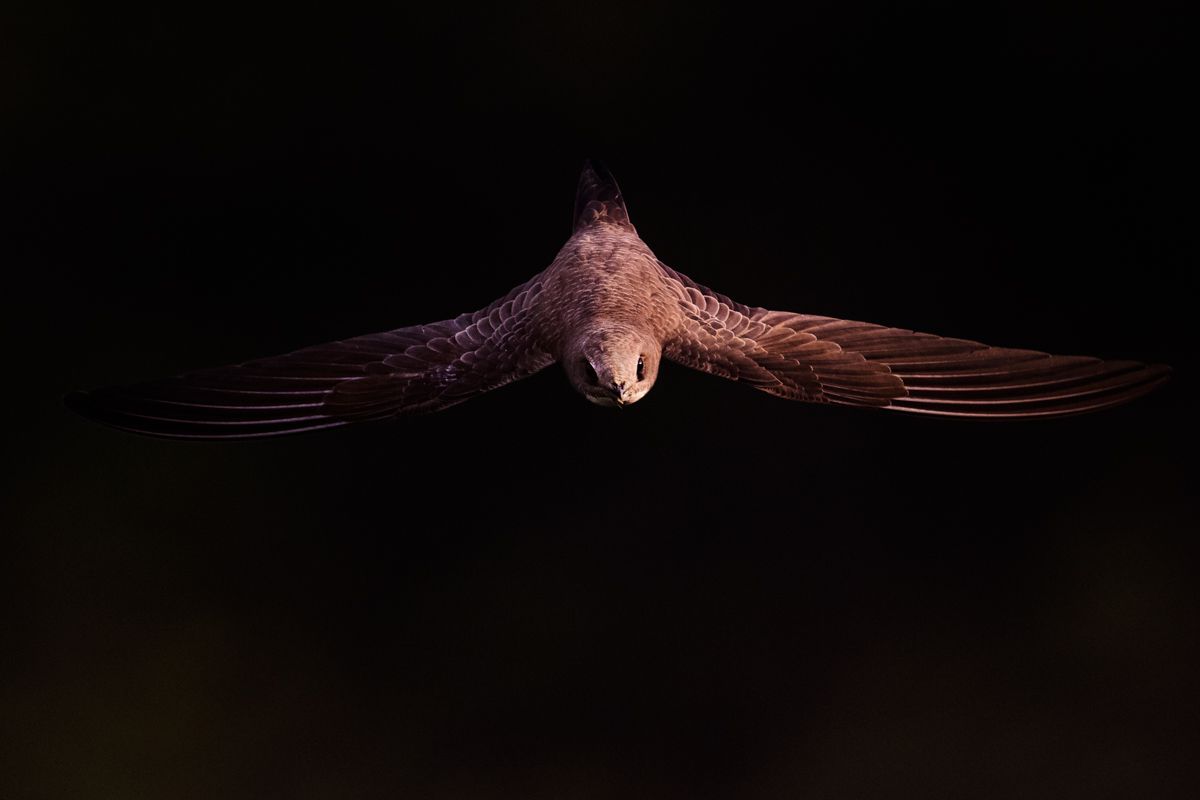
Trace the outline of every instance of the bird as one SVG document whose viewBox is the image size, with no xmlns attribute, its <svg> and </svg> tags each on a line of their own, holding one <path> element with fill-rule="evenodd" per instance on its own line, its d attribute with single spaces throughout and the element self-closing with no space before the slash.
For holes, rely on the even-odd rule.
<svg viewBox="0 0 1200 800">
<path fill-rule="evenodd" d="M 602 162 L 584 162 L 576 193 L 572 233 L 548 267 L 486 307 L 448 319 L 306 347 L 286 354 L 132 385 L 70 393 L 65 405 L 90 419 L 131 432 L 157 437 L 191 439 L 245 439 L 313 431 L 446 409 L 560 363 L 574 389 L 597 406 L 620 408 L 639 402 L 652 390 L 664 360 L 738 382 L 778 398 L 944 417 L 1007 419 L 1059 417 L 1113 407 L 1148 393 L 1168 379 L 1169 366 L 1000 347 L 870 323 L 745 305 L 702 285 L 662 262 L 637 234 L 618 183 Z"/>
</svg>

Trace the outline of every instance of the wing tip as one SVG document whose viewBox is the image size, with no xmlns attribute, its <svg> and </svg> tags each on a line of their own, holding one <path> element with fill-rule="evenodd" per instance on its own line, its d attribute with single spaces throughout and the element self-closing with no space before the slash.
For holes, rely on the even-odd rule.
<svg viewBox="0 0 1200 800">
<path fill-rule="evenodd" d="M 70 411 L 91 422 L 124 432 L 159 440 L 193 441 L 240 440 L 275 438 L 284 435 L 302 434 L 349 424 L 350 420 L 330 417 L 294 419 L 233 420 L 217 425 L 199 418 L 176 417 L 164 417 L 146 413 L 138 404 L 149 399 L 123 393 L 119 388 L 71 391 L 62 397 L 62 403 Z"/>
<path fill-rule="evenodd" d="M 1074 395 L 1016 398 L 987 402 L 939 402 L 924 398 L 906 398 L 887 406 L 888 409 L 923 415 L 947 418 L 1001 420 L 1059 419 L 1122 407 L 1149 394 L 1165 384 L 1171 376 L 1172 368 L 1164 364 L 1143 364 L 1139 362 L 1124 362 L 1136 366 L 1124 374 L 1122 383 Z"/>
</svg>

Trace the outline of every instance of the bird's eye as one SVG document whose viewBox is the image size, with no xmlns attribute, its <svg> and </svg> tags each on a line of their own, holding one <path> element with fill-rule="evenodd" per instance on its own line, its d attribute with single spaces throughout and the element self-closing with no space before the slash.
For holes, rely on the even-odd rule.
<svg viewBox="0 0 1200 800">
<path fill-rule="evenodd" d="M 585 360 L 584 363 L 587 379 L 592 385 L 598 384 L 598 377 L 594 368 L 590 362 Z"/>
<path fill-rule="evenodd" d="M 644 358 L 640 356 L 637 363 L 637 373 L 636 371 L 638 381 L 644 380 L 645 375 Z"/>
</svg>

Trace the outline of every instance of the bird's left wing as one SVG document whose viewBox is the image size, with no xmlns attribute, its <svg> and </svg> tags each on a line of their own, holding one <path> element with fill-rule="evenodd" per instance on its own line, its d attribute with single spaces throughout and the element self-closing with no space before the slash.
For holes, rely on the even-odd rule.
<svg viewBox="0 0 1200 800">
<path fill-rule="evenodd" d="M 762 391 L 789 399 L 872 407 L 943 416 L 1005 418 L 1062 416 L 1118 405 L 1148 392 L 1166 379 L 1170 368 L 1130 361 L 1104 361 L 1090 357 L 1052 355 L 1036 351 L 988 346 L 979 342 L 938 336 L 874 324 L 745 306 L 696 283 L 662 264 L 663 273 L 679 298 L 683 322 L 665 344 L 664 355 L 673 361 L 722 377 L 743 381 Z"/>
<path fill-rule="evenodd" d="M 354 422 L 380 420 L 401 414 L 437 411 L 536 372 L 555 360 L 539 345 L 533 326 L 541 286 L 537 277 L 482 310 L 451 319 L 313 346 L 283 355 L 135 385 L 74 393 L 66 398 L 68 406 L 89 418 L 126 430 L 159 437 L 199 439 L 257 438 L 334 427 Z"/>
</svg>

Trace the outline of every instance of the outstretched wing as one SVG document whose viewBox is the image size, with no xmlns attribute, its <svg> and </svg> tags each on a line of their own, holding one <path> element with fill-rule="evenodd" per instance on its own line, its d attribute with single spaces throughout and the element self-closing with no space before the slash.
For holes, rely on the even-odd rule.
<svg viewBox="0 0 1200 800">
<path fill-rule="evenodd" d="M 664 275 L 675 288 L 683 311 L 683 323 L 663 349 L 666 357 L 681 364 L 727 378 L 744 381 L 761 390 L 787 399 L 873 407 L 944 416 L 998 418 L 1064 416 L 1121 404 L 1146 393 L 1167 379 L 1169 367 L 1129 361 L 1105 361 L 1088 357 L 1052 355 L 1036 351 L 1005 348 L 867 323 L 744 306 L 708 289 L 663 265 Z"/>
<path fill-rule="evenodd" d="M 68 395 L 67 405 L 87 417 L 126 430 L 160 437 L 206 439 L 266 437 L 388 418 L 401 414 L 437 411 L 538 371 L 555 360 L 537 343 L 532 324 L 541 286 L 536 278 L 482 310 L 440 322 L 398 329 L 305 348 L 291 353 L 232 366 L 199 371 L 164 380 Z"/>
</svg>

